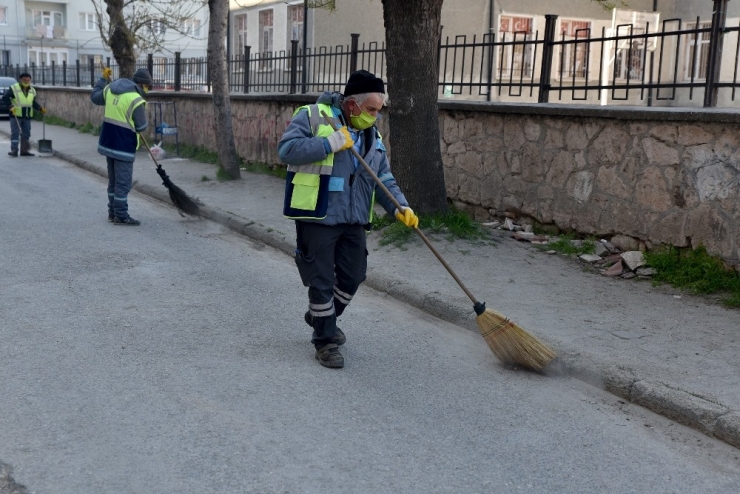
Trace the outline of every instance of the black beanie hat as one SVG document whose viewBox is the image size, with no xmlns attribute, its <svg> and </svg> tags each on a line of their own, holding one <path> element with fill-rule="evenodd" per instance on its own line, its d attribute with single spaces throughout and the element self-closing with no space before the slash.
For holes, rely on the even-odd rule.
<svg viewBox="0 0 740 494">
<path fill-rule="evenodd" d="M 347 83 L 343 94 L 345 97 L 358 94 L 369 93 L 385 93 L 383 80 L 371 73 L 365 70 L 358 70 L 351 74 Z"/>
<path fill-rule="evenodd" d="M 150 74 L 147 69 L 142 68 L 137 70 L 134 74 L 132 78 L 135 83 L 139 84 L 143 84 L 151 86 L 153 84 L 153 80 Z"/>
</svg>

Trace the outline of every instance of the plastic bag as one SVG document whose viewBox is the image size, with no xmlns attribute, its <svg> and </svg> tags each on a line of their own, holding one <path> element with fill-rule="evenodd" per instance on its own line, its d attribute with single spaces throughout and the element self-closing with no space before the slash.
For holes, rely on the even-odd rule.
<svg viewBox="0 0 740 494">
<path fill-rule="evenodd" d="M 165 151 L 161 146 L 162 142 L 160 142 L 150 148 L 150 151 L 156 160 L 160 160 L 165 159 L 167 155 Z"/>
</svg>

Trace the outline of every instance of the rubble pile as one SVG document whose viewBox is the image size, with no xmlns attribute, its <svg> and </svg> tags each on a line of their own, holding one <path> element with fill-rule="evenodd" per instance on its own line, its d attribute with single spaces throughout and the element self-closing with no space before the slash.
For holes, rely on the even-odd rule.
<svg viewBox="0 0 740 494">
<path fill-rule="evenodd" d="M 619 277 L 625 279 L 650 279 L 656 273 L 655 269 L 648 267 L 642 251 L 636 250 L 622 251 L 611 242 L 605 239 L 593 241 L 594 254 L 582 254 L 577 257 L 582 262 L 593 265 L 598 268 L 601 274 L 611 277 Z M 533 233 L 531 225 L 521 225 L 516 223 L 513 217 L 507 217 L 502 221 L 494 221 L 481 224 L 489 228 L 513 232 L 511 237 L 516 240 L 531 243 L 537 245 L 545 245 L 559 241 L 558 236 L 553 236 Z M 582 248 L 587 241 L 583 240 L 570 240 L 575 248 Z M 548 250 L 547 254 L 557 254 L 556 250 Z"/>
</svg>

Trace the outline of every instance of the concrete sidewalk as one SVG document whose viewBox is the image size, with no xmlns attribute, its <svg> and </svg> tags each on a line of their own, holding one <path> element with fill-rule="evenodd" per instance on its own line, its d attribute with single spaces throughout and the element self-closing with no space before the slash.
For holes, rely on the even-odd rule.
<svg viewBox="0 0 740 494">
<path fill-rule="evenodd" d="M 652 287 L 650 282 L 609 278 L 584 271 L 578 262 L 564 256 L 549 256 L 526 243 L 516 242 L 507 232 L 496 230 L 486 242 L 448 241 L 444 236 L 431 234 L 430 239 L 474 295 L 489 306 L 503 313 L 557 350 L 560 356 L 546 371 L 553 378 L 562 373 L 590 382 L 635 403 L 740 448 L 740 313 L 665 287 Z M 175 184 L 204 203 L 202 216 L 293 256 L 294 246 L 294 224 L 282 216 L 283 180 L 270 176 L 245 172 L 241 181 L 220 182 L 215 179 L 216 166 L 187 160 L 165 159 L 161 163 Z M 367 285 L 443 319 L 478 332 L 471 302 L 423 243 L 416 238 L 402 249 L 378 246 L 379 234 L 371 232 L 367 246 L 370 253 Z M 51 139 L 56 156 L 100 175 L 107 177 L 105 159 L 96 152 L 97 137 L 66 128 L 46 125 L 46 139 Z M 140 152 L 135 165 L 135 190 L 169 203 L 169 198 L 146 151 Z M 106 221 L 107 194 L 101 189 L 99 221 Z M 351 308 L 343 317 L 342 325 L 352 327 Z M 41 135 L 40 123 L 33 123 L 34 144 Z M 9 135 L 9 125 L 0 123 L 2 132 Z M 0 160 L 10 159 L 3 149 Z M 132 216 L 147 222 L 132 210 Z M 510 372 L 501 368 L 490 372 Z"/>
</svg>

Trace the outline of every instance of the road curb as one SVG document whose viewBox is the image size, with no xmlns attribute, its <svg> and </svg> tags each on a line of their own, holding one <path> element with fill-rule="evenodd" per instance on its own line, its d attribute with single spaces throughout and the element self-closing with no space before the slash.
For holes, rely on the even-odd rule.
<svg viewBox="0 0 740 494">
<path fill-rule="evenodd" d="M 556 342 L 552 345 L 561 354 L 544 373 L 563 375 L 581 380 L 601 388 L 631 403 L 645 408 L 740 449 L 740 412 L 690 392 L 673 387 L 665 383 L 646 380 L 627 369 L 598 363 L 592 358 L 577 350 L 567 350 Z M 435 292 L 423 291 L 399 278 L 372 273 L 368 273 L 366 284 L 374 289 L 441 319 L 478 333 L 471 302 L 462 299 L 453 301 L 440 297 Z M 283 252 L 292 257 L 294 253 L 294 241 L 278 234 L 266 226 L 215 207 L 201 205 L 201 217 L 215 222 L 239 234 Z M 62 152 L 54 151 L 55 156 L 100 176 L 107 177 L 107 168 L 82 160 Z M 166 187 L 155 187 L 134 181 L 133 189 L 172 206 Z M 9 132 L 1 131 L 7 136 Z"/>
</svg>

